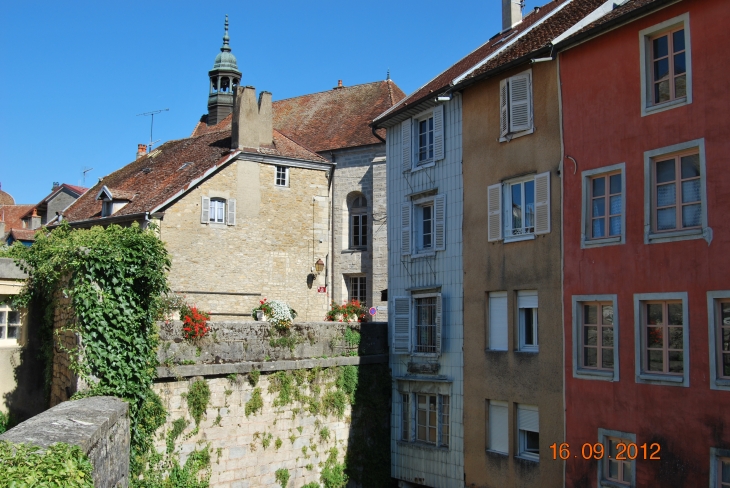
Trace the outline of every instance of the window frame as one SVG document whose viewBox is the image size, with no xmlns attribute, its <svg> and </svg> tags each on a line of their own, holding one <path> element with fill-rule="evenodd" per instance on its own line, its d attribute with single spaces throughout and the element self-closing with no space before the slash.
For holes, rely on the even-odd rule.
<svg viewBox="0 0 730 488">
<path fill-rule="evenodd" d="M 275 165 L 275 186 L 281 188 L 287 188 L 291 185 L 289 183 L 290 181 L 290 168 L 287 166 L 279 165 Z M 284 172 L 284 180 L 283 185 L 279 183 L 281 179 L 280 172 L 283 168 Z"/>
<path fill-rule="evenodd" d="M 401 417 L 399 442 L 424 446 L 436 449 L 450 449 L 450 439 L 451 399 L 450 394 L 445 394 L 439 391 L 432 392 L 414 391 L 399 391 L 401 409 L 400 407 Z M 426 410 L 425 439 L 419 438 L 419 429 L 422 425 L 419 419 L 419 404 L 419 396 L 425 397 L 427 409 Z M 432 397 L 435 403 L 435 425 L 430 424 L 430 408 Z M 434 443 L 428 440 L 430 429 L 434 430 L 435 439 Z M 408 438 L 404 440 L 403 435 L 407 430 Z M 405 413 L 408 418 L 403 418 Z"/>
<path fill-rule="evenodd" d="M 597 486 L 604 488 L 636 488 L 636 460 L 629 460 L 631 465 L 631 479 L 628 484 L 608 479 L 605 472 L 610 461 L 607 454 L 598 462 L 597 471 Z M 613 430 L 598 428 L 598 442 L 603 445 L 604 453 L 609 453 L 609 448 L 608 439 L 617 439 L 636 444 L 636 434 L 629 433 Z M 622 463 L 626 461 L 621 460 Z"/>
<path fill-rule="evenodd" d="M 688 296 L 688 292 L 673 292 L 669 293 L 658 293 L 634 294 L 635 336 L 635 370 L 637 383 L 689 387 L 690 355 L 689 341 L 690 331 Z M 682 374 L 652 372 L 646 371 L 644 367 L 646 356 L 646 339 L 644 331 L 645 327 L 645 312 L 646 304 L 650 302 L 669 302 L 672 301 L 681 301 L 683 309 L 683 350 L 683 370 Z"/>
<path fill-rule="evenodd" d="M 641 95 L 641 113 L 642 117 L 692 103 L 692 63 L 689 12 L 639 31 Z M 663 35 L 677 30 L 680 26 L 684 29 L 685 45 L 686 87 L 686 96 L 681 98 L 668 100 L 657 104 L 653 104 L 653 55 L 652 40 Z"/>
<path fill-rule="evenodd" d="M 506 456 L 510 454 L 509 437 L 509 403 L 506 401 L 502 401 L 490 399 L 486 400 L 487 416 L 486 426 L 487 430 L 486 443 L 488 452 Z M 493 408 L 504 409 L 502 414 L 506 416 L 506 422 L 503 428 L 504 430 L 499 433 L 504 435 L 506 443 L 505 451 L 495 449 L 493 444 L 496 436 L 493 435 L 496 430 L 495 426 L 492 424 Z"/>
<path fill-rule="evenodd" d="M 503 202 L 503 228 L 504 242 L 515 242 L 525 240 L 530 240 L 535 238 L 536 216 L 536 195 L 535 174 L 528 175 L 504 181 L 502 193 Z M 533 209 L 532 231 L 519 234 L 513 234 L 511 205 L 512 201 L 512 185 L 521 185 L 521 210 L 523 223 L 525 219 L 525 206 L 526 208 L 525 198 L 524 183 L 533 181 L 533 199 L 532 203 Z"/>
<path fill-rule="evenodd" d="M 412 294 L 412 308 L 411 313 L 413 318 L 412 327 L 412 345 L 411 354 L 415 356 L 437 356 L 440 352 L 437 339 L 439 325 L 438 322 L 438 302 L 441 295 L 437 293 Z M 434 298 L 433 308 L 434 306 L 434 324 L 419 324 L 418 303 L 419 300 L 424 300 Z M 419 327 L 433 327 L 433 345 L 428 344 L 424 345 L 419 344 Z M 419 351 L 418 347 L 432 347 L 435 351 Z"/>
<path fill-rule="evenodd" d="M 412 407 L 412 393 L 408 392 L 399 392 L 401 399 L 401 406 L 400 410 L 401 414 L 400 435 L 400 440 L 404 442 L 413 442 L 413 428 L 411 420 L 413 416 Z"/>
<path fill-rule="evenodd" d="M 618 303 L 617 295 L 613 294 L 605 294 L 601 295 L 573 295 L 571 299 L 572 303 L 572 314 L 573 348 L 572 361 L 573 377 L 592 380 L 619 381 L 619 341 L 618 341 L 620 326 Z M 614 344 L 614 353 L 613 351 L 614 365 L 613 370 L 586 368 L 582 366 L 582 330 L 583 326 L 582 313 L 582 306 L 589 303 L 612 303 L 614 311 L 614 322 L 613 326 Z"/>
<path fill-rule="evenodd" d="M 707 178 L 704 138 L 702 138 L 658 149 L 651 150 L 644 153 L 644 221 L 645 225 L 644 238 L 644 244 L 659 243 L 702 238 L 710 243 L 712 239 L 712 230 L 708 225 L 707 207 L 708 209 L 706 177 Z M 655 162 L 665 157 L 676 157 L 694 152 L 690 150 L 696 150 L 699 156 L 700 176 L 701 225 L 697 227 L 683 228 L 666 231 L 655 231 L 655 213 L 656 209 L 654 205 L 655 187 Z M 676 194 L 676 205 L 681 206 L 681 193 Z"/>
<path fill-rule="evenodd" d="M 225 198 L 215 197 L 211 197 L 209 200 L 209 224 L 226 224 L 227 201 Z M 214 202 L 218 208 L 221 212 L 222 216 L 222 220 L 218 221 L 213 219 L 213 214 Z"/>
<path fill-rule="evenodd" d="M 422 199 L 414 203 L 414 211 L 415 217 L 414 221 L 413 234 L 415 238 L 415 254 L 426 254 L 434 252 L 435 245 L 434 240 L 434 226 L 435 222 L 434 213 L 434 199 L 432 198 Z M 423 214 L 428 207 L 430 215 L 429 221 L 430 223 L 430 231 L 428 234 L 430 238 L 430 243 L 427 247 L 423 241 L 426 234 L 424 228 L 426 219 Z"/>
<path fill-rule="evenodd" d="M 518 344 L 517 352 L 522 352 L 535 353 L 539 352 L 539 295 L 537 290 L 520 290 L 516 292 L 517 298 L 516 310 L 517 314 L 516 320 Z M 534 342 L 532 345 L 525 342 L 525 334 L 523 330 L 523 310 L 531 310 L 532 320 L 532 331 Z M 520 307 L 520 296 L 525 297 L 530 297 L 535 296 L 538 303 L 536 307 Z M 528 314 L 525 311 L 525 316 Z"/>
<path fill-rule="evenodd" d="M 367 199 L 362 193 L 358 193 L 351 201 L 348 207 L 348 225 L 349 235 L 348 242 L 350 250 L 362 250 L 367 249 L 369 241 L 369 234 L 368 230 L 369 226 L 368 209 Z M 361 243 L 356 245 L 354 241 L 356 226 L 360 230 L 359 235 Z M 361 199 L 365 202 L 365 205 L 356 207 L 353 205 Z M 355 224 L 356 217 L 359 218 L 359 223 Z M 363 224 L 363 216 L 365 220 Z M 365 243 L 361 244 L 363 240 Z"/>
<path fill-rule="evenodd" d="M 611 245 L 625 244 L 626 240 L 626 181 L 625 162 L 620 163 L 581 172 L 582 182 L 582 190 L 581 237 L 581 249 Z M 621 201 L 622 210 L 621 217 L 621 233 L 617 236 L 612 236 L 600 238 L 589 238 L 591 233 L 592 215 L 591 209 L 592 197 L 592 179 L 599 177 L 604 177 L 620 173 L 622 186 Z"/>
<path fill-rule="evenodd" d="M 723 449 L 712 447 L 710 450 L 710 487 L 715 488 L 725 488 L 721 483 L 721 462 L 726 461 L 730 462 L 730 449 Z"/>
<path fill-rule="evenodd" d="M 395 391 L 399 397 L 393 396 L 393 411 L 401 418 L 394 422 L 397 426 L 397 433 L 395 439 L 396 444 L 402 446 L 417 447 L 423 449 L 446 451 L 451 450 L 451 423 L 453 415 L 452 409 L 453 403 L 452 381 L 444 379 L 428 378 L 416 376 L 397 377 Z M 431 443 L 418 440 L 417 428 L 418 424 L 418 400 L 417 395 L 437 396 L 437 405 L 436 418 L 437 422 L 436 443 Z M 408 417 L 406 422 L 409 426 L 408 430 L 409 440 L 403 439 L 403 435 L 405 425 L 403 417 L 404 409 Z M 450 398 L 446 403 L 450 412 L 444 412 L 443 396 Z M 448 446 L 442 442 L 444 435 L 448 436 Z M 404 408 L 404 397 L 410 404 L 408 408 Z M 443 430 L 444 422 L 448 422 L 447 428 Z"/>
<path fill-rule="evenodd" d="M 350 302 L 354 299 L 358 300 L 359 303 L 364 306 L 367 301 L 367 279 L 366 275 L 350 275 L 347 277 L 348 281 L 348 302 Z M 356 287 L 358 292 L 356 295 L 354 292 Z M 364 297 L 361 301 L 360 297 Z"/>
<path fill-rule="evenodd" d="M 433 111 L 429 111 L 413 118 L 414 124 L 414 135 L 413 139 L 415 143 L 413 146 L 413 151 L 415 166 L 416 168 L 422 166 L 431 164 L 435 162 L 434 135 L 434 116 Z M 423 159 L 420 158 L 421 149 L 420 140 L 421 136 L 420 125 L 424 121 L 428 127 L 429 121 L 431 126 L 430 129 L 426 128 L 426 136 L 430 135 L 430 145 L 427 141 L 425 149 L 428 154 L 430 146 L 430 149 L 431 156 Z"/>
<path fill-rule="evenodd" d="M 720 317 L 719 310 L 719 304 L 722 302 L 730 302 L 730 290 L 725 290 L 721 291 L 707 291 L 708 323 L 710 379 L 710 388 L 714 390 L 719 390 L 730 391 L 730 377 L 725 377 L 720 374 L 721 360 L 721 345 L 719 321 Z"/>
<path fill-rule="evenodd" d="M 535 132 L 534 117 L 534 101 L 532 89 L 532 70 L 529 69 L 505 78 L 500 81 L 500 112 L 499 116 L 500 120 L 500 135 L 497 142 L 508 142 L 516 138 L 531 134 Z M 511 129 L 512 108 L 511 89 L 511 83 L 513 79 L 522 76 L 527 76 L 528 80 L 528 111 L 530 120 L 528 129 L 513 132 Z M 507 113 L 506 126 L 506 132 L 504 132 L 501 124 L 502 112 L 505 105 Z M 502 102 L 502 96 L 506 97 L 506 102 Z M 505 87 L 503 94 L 503 85 Z"/>
<path fill-rule="evenodd" d="M 6 303 L 7 304 L 0 304 L 0 348 L 5 347 L 16 347 L 20 345 L 24 326 L 24 314 L 22 310 L 16 310 Z M 11 326 L 17 328 L 16 334 L 17 334 L 15 338 L 8 338 L 9 330 Z M 18 323 L 10 323 L 10 313 L 18 313 Z"/>
<path fill-rule="evenodd" d="M 516 432 L 517 430 L 516 445 L 516 457 L 535 462 L 539 462 L 540 455 L 539 442 L 539 407 L 535 405 L 521 404 L 514 404 L 517 411 Z M 538 423 L 537 432 L 528 430 L 521 428 L 520 417 L 519 410 L 532 411 L 537 412 L 538 418 Z M 537 454 L 527 451 L 527 437 L 526 432 L 532 432 L 538 434 L 538 452 Z"/>
</svg>

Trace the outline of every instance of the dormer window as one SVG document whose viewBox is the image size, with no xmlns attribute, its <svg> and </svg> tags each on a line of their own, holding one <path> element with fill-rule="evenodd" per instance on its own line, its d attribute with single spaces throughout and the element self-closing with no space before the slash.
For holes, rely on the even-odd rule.
<svg viewBox="0 0 730 488">
<path fill-rule="evenodd" d="M 113 190 L 104 185 L 98 195 L 96 199 L 102 201 L 101 217 L 109 217 L 116 213 L 128 204 L 135 196 L 132 192 L 121 190 Z"/>
</svg>

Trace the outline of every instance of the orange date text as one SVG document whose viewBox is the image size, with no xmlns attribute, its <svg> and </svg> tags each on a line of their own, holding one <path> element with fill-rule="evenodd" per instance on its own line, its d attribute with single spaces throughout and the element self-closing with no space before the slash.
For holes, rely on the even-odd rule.
<svg viewBox="0 0 730 488">
<path fill-rule="evenodd" d="M 552 456 L 554 460 L 560 459 L 566 460 L 572 457 L 576 458 L 580 457 L 585 460 L 593 459 L 598 460 L 603 459 L 605 455 L 609 458 L 619 460 L 633 460 L 637 459 L 650 460 L 660 460 L 660 452 L 661 448 L 658 443 L 644 444 L 638 445 L 634 443 L 621 443 L 616 444 L 616 452 L 614 457 L 607 453 L 602 443 L 584 443 L 581 447 L 580 454 L 571 451 L 570 445 L 566 443 L 559 444 L 555 443 L 549 446 L 552 451 Z"/>
</svg>

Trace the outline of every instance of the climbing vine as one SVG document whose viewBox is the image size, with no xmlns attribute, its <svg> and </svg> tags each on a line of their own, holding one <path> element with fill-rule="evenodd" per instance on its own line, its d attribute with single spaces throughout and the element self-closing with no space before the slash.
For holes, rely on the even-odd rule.
<svg viewBox="0 0 730 488">
<path fill-rule="evenodd" d="M 48 486 L 61 486 L 71 488 L 93 488 L 92 465 L 88 458 L 78 446 L 72 446 L 62 443 L 56 443 L 43 450 L 36 446 L 0 441 L 0 466 L 2 466 L 2 480 L 3 486 L 15 487 Z"/>
</svg>

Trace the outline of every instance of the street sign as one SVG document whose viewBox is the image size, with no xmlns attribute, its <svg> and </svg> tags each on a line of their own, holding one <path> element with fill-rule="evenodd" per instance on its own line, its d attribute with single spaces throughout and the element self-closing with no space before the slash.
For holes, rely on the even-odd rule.
<svg viewBox="0 0 730 488">
<path fill-rule="evenodd" d="M 326 293 L 326 286 L 318 286 L 317 291 L 319 293 Z"/>
<path fill-rule="evenodd" d="M 375 316 L 377 312 L 377 311 L 376 307 L 371 307 L 369 310 L 369 312 L 371 316 Z"/>
</svg>

